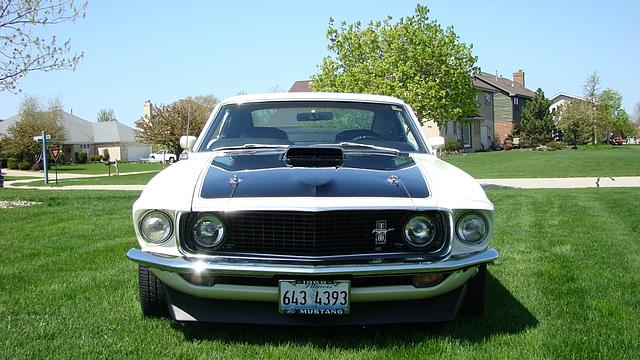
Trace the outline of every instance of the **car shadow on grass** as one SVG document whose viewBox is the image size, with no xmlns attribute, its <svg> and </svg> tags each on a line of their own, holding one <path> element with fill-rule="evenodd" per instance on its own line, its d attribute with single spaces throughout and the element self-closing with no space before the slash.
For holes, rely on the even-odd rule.
<svg viewBox="0 0 640 360">
<path fill-rule="evenodd" d="M 538 320 L 494 277 L 488 272 L 487 277 L 487 304 L 484 314 L 476 317 L 461 315 L 453 322 L 421 325 L 350 326 L 308 327 L 266 326 L 172 323 L 172 327 L 182 332 L 187 341 L 215 341 L 233 344 L 277 345 L 294 344 L 303 346 L 328 347 L 351 349 L 405 345 L 429 339 L 443 338 L 474 342 L 480 342 L 495 335 L 516 334 L 538 325 Z"/>
</svg>

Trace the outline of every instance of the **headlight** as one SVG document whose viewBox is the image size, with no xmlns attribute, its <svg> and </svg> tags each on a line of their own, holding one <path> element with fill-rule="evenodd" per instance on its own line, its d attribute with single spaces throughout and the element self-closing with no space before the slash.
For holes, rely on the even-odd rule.
<svg viewBox="0 0 640 360">
<path fill-rule="evenodd" d="M 481 242 L 486 236 L 488 229 L 487 223 L 484 217 L 478 213 L 472 212 L 465 214 L 458 219 L 456 229 L 458 237 L 464 242 L 472 244 Z"/>
<path fill-rule="evenodd" d="M 214 215 L 208 214 L 204 214 L 199 217 L 193 228 L 193 236 L 195 241 L 201 246 L 209 248 L 215 247 L 223 241 L 225 233 L 224 223 L 219 218 Z"/>
<path fill-rule="evenodd" d="M 435 239 L 437 227 L 433 220 L 425 216 L 419 216 L 421 215 L 412 217 L 409 221 L 407 221 L 404 227 L 404 236 L 406 241 L 411 247 L 422 248 L 427 246 Z"/>
<path fill-rule="evenodd" d="M 171 218 L 166 213 L 159 211 L 151 211 L 143 217 L 140 223 L 140 232 L 144 238 L 146 240 L 151 243 L 160 244 L 168 240 L 172 233 L 173 229 L 173 224 Z"/>
</svg>

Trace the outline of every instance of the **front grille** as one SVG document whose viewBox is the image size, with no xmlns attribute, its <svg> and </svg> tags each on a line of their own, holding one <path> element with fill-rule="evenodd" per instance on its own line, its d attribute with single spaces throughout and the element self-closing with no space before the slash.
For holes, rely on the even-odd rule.
<svg viewBox="0 0 640 360">
<path fill-rule="evenodd" d="M 245 211 L 241 212 L 216 213 L 226 224 L 226 237 L 222 246 L 214 251 L 199 246 L 193 239 L 191 230 L 197 219 L 198 213 L 187 214 L 181 218 L 181 238 L 183 246 L 187 251 L 203 253 L 258 253 L 282 255 L 313 256 L 348 255 L 367 253 L 380 253 L 413 251 L 424 253 L 436 252 L 442 248 L 447 238 L 447 227 L 443 216 L 437 212 L 377 211 L 337 211 L 315 212 L 271 211 Z M 405 244 L 402 233 L 406 219 L 417 214 L 427 215 L 434 220 L 438 228 L 437 236 L 433 243 L 425 249 L 415 250 Z M 376 236 L 373 232 L 378 221 L 386 221 L 386 229 L 394 229 L 387 232 L 385 244 L 376 244 Z"/>
</svg>

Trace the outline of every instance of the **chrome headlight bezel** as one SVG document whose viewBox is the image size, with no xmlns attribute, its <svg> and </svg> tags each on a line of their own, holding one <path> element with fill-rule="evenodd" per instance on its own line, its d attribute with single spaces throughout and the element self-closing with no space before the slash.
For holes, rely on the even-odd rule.
<svg viewBox="0 0 640 360">
<path fill-rule="evenodd" d="M 200 213 L 197 217 L 191 228 L 187 230 L 191 232 L 191 236 L 194 242 L 200 247 L 206 249 L 213 250 L 221 246 L 226 238 L 226 223 L 218 216 L 211 213 Z M 215 229 L 214 240 L 210 243 L 202 241 L 202 226 L 205 221 L 207 221 L 214 224 Z"/>
<path fill-rule="evenodd" d="M 155 245 L 160 245 L 166 243 L 170 239 L 174 232 L 174 223 L 173 219 L 170 215 L 163 211 L 159 210 L 151 210 L 146 213 L 141 219 L 138 226 L 139 232 L 142 237 L 147 243 Z M 145 223 L 154 217 L 159 220 L 163 222 L 167 229 L 162 231 L 165 233 L 159 238 L 153 236 L 146 231 L 147 228 Z"/>
<path fill-rule="evenodd" d="M 489 234 L 491 225 L 487 218 L 481 213 L 477 211 L 466 211 L 458 216 L 456 220 L 455 228 L 455 232 L 458 239 L 465 244 L 472 245 L 477 245 L 483 243 Z M 482 225 L 482 236 L 476 239 L 472 240 L 468 239 L 468 236 L 465 236 L 464 231 L 464 225 L 468 223 L 473 220 L 479 220 Z"/>
<path fill-rule="evenodd" d="M 428 216 L 421 214 L 417 215 L 414 215 L 404 222 L 402 232 L 405 243 L 409 246 L 416 249 L 422 249 L 426 248 L 430 245 L 435 241 L 438 234 L 438 226 L 436 221 Z M 418 222 L 424 224 L 430 229 L 429 239 L 425 242 L 421 244 L 416 243 L 416 240 L 412 238 L 410 226 L 412 223 Z"/>
</svg>

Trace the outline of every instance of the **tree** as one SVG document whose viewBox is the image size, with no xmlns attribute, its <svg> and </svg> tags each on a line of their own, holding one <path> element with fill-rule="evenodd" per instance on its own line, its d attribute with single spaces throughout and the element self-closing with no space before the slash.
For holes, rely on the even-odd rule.
<svg viewBox="0 0 640 360">
<path fill-rule="evenodd" d="M 391 24 L 392 18 L 388 16 L 384 21 L 370 22 L 364 29 L 360 21 L 349 25 L 343 21 L 339 27 L 334 26 L 334 20 L 330 19 L 327 34 L 329 42 L 328 48 L 332 54 L 323 59 L 319 74 L 313 76 L 311 86 L 314 91 L 326 91 L 380 94 L 396 96 L 411 105 L 421 121 L 432 119 L 441 125 L 447 121 L 473 115 L 477 107 L 472 80 L 476 59 L 471 52 L 472 46 L 461 42 L 451 26 L 445 29 L 435 21 L 429 19 L 427 6 L 418 5 L 413 16 L 401 18 L 395 24 Z"/>
<path fill-rule="evenodd" d="M 49 105 L 46 109 L 42 106 L 38 98 L 27 95 L 21 104 L 20 119 L 7 130 L 8 134 L 7 138 L 2 140 L 4 143 L 3 148 L 7 151 L 10 156 L 14 157 L 20 161 L 25 161 L 32 162 L 39 157 L 42 151 L 42 147 L 41 143 L 33 140 L 33 136 L 39 136 L 43 130 L 52 137 L 52 141 L 48 143 L 51 146 L 59 146 L 65 139 L 65 132 L 60 119 L 60 114 L 62 110 L 61 102 L 57 99 L 49 101 Z"/>
<path fill-rule="evenodd" d="M 592 104 L 592 106 L 586 114 L 585 120 L 591 130 L 591 137 L 590 142 L 595 145 L 598 141 L 598 118 L 596 115 L 596 103 L 600 89 L 600 85 L 601 81 L 598 73 L 594 71 L 585 79 L 585 83 L 583 85 L 583 91 L 584 97 L 587 101 L 587 102 Z"/>
<path fill-rule="evenodd" d="M 590 140 L 590 125 L 584 120 L 588 118 L 593 106 L 591 102 L 575 99 L 569 103 L 560 107 L 558 110 L 559 114 L 558 118 L 559 118 L 557 126 L 563 133 L 564 140 L 568 143 L 572 143 L 575 145 L 586 142 Z"/>
<path fill-rule="evenodd" d="M 145 115 L 136 122 L 136 138 L 144 143 L 160 145 L 164 146 L 174 154 L 180 154 L 182 150 L 179 143 L 180 137 L 184 135 L 196 135 L 201 132 L 211 111 L 206 107 L 192 99 L 183 99 L 168 105 L 152 105 L 152 113 L 150 117 Z"/>
<path fill-rule="evenodd" d="M 547 99 L 542 89 L 538 88 L 533 99 L 526 104 L 522 114 L 522 129 L 527 137 L 536 142 L 546 143 L 550 139 L 555 129 L 553 118 L 549 110 L 551 104 L 551 100 Z"/>
<path fill-rule="evenodd" d="M 97 122 L 102 122 L 117 121 L 114 111 L 111 109 L 101 109 L 98 113 L 97 118 Z"/>
<path fill-rule="evenodd" d="M 63 69 L 75 69 L 84 53 L 65 55 L 71 52 L 71 43 L 69 39 L 60 45 L 55 36 L 45 37 L 38 36 L 35 30 L 43 26 L 53 25 L 76 20 L 86 15 L 87 2 L 83 1 L 79 4 L 72 0 L 2 0 L 0 6 L 0 90 L 16 91 L 18 80 L 24 77 L 31 71 L 49 71 Z"/>
<path fill-rule="evenodd" d="M 612 89 L 606 89 L 597 95 L 596 106 L 596 132 L 601 138 L 605 138 L 611 134 L 624 138 L 635 133 L 629 114 L 622 107 L 623 96 L 617 91 Z"/>
<path fill-rule="evenodd" d="M 192 97 L 191 96 L 186 98 L 186 100 L 192 100 L 201 105 L 205 108 L 205 110 L 211 113 L 216 105 L 220 102 L 219 101 L 214 95 L 200 95 Z"/>
<path fill-rule="evenodd" d="M 583 90 L 584 96 L 586 100 L 594 103 L 600 91 L 600 85 L 601 81 L 598 73 L 594 71 L 594 72 L 587 76 L 583 85 Z"/>
</svg>

